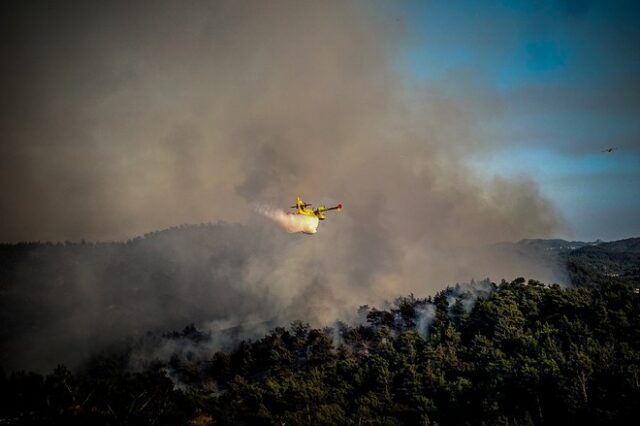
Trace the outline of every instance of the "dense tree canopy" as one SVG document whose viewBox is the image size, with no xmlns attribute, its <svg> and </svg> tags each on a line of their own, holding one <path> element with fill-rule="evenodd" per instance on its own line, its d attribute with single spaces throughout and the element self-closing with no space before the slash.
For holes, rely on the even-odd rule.
<svg viewBox="0 0 640 426">
<path fill-rule="evenodd" d="M 234 351 L 211 353 L 207 357 L 177 354 L 167 363 L 151 361 L 143 371 L 131 371 L 128 351 L 99 355 L 74 375 L 62 365 L 46 376 L 22 372 L 0 377 L 2 424 L 243 424 L 262 425 L 302 424 L 325 425 L 342 424 L 363 425 L 466 424 L 507 425 L 560 424 L 629 424 L 640 415 L 640 297 L 630 286 L 612 282 L 598 287 L 566 288 L 518 279 L 498 285 L 485 281 L 447 289 L 430 298 L 401 297 L 387 311 L 363 307 L 367 322 L 315 330 L 303 322 L 294 322 L 287 328 L 278 327 L 257 341 L 242 341 Z M 180 333 L 168 334 L 165 338 L 189 338 L 196 344 L 207 336 L 191 325 Z"/>
</svg>

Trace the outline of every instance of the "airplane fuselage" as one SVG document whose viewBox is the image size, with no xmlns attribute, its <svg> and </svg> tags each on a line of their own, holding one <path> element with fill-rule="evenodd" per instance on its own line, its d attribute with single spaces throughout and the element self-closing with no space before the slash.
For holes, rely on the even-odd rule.
<svg viewBox="0 0 640 426">
<path fill-rule="evenodd" d="M 342 207 L 342 204 L 338 204 L 337 206 L 326 208 L 328 207 L 322 206 L 315 209 L 307 207 L 311 205 L 304 203 L 298 196 L 296 206 L 291 206 L 297 209 L 296 213 L 293 214 L 318 218 L 320 220 L 326 219 L 326 211 L 334 210 L 341 211 Z"/>
</svg>

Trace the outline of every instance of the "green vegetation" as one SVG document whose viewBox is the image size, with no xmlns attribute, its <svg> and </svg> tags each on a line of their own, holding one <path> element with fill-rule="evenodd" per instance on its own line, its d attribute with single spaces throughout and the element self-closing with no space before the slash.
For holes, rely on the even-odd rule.
<svg viewBox="0 0 640 426">
<path fill-rule="evenodd" d="M 640 282 L 640 237 L 593 245 L 588 245 L 572 251 L 567 254 L 566 261 L 572 283 L 577 286 L 602 285 L 612 282 L 624 284 L 637 287 Z"/>
<path fill-rule="evenodd" d="M 334 425 L 433 425 L 634 424 L 640 413 L 640 297 L 631 286 L 613 282 L 601 285 L 566 289 L 518 279 L 497 285 L 487 282 L 473 283 L 469 287 L 448 288 L 430 299 L 410 297 L 398 299 L 390 310 L 362 309 L 367 322 L 359 325 L 336 324 L 333 328 L 319 330 L 297 321 L 288 328 L 276 328 L 258 341 L 243 341 L 234 351 L 211 353 L 204 358 L 196 356 L 173 357 L 169 363 L 151 362 L 143 371 L 130 372 L 128 353 L 97 356 L 82 370 L 73 374 L 61 366 L 46 377 L 31 373 L 2 374 L 0 424 L 99 424 Z M 167 337 L 192 338 L 195 345 L 207 336 L 192 327 Z"/>
</svg>

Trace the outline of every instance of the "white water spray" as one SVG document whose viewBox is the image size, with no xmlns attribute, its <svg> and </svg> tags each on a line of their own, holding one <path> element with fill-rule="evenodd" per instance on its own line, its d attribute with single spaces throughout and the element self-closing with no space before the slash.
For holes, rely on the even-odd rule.
<svg viewBox="0 0 640 426">
<path fill-rule="evenodd" d="M 289 233 L 297 233 L 316 234 L 319 221 L 317 217 L 294 214 L 287 213 L 280 209 L 273 208 L 266 206 L 257 206 L 256 211 L 266 217 L 274 221 Z"/>
</svg>

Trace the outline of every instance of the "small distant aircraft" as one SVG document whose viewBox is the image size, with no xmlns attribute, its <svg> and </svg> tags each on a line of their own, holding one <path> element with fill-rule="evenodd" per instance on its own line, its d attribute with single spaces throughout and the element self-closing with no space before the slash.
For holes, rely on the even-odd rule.
<svg viewBox="0 0 640 426">
<path fill-rule="evenodd" d="M 616 150 L 617 150 L 617 148 L 611 147 L 609 148 L 608 148 L 602 151 L 602 152 L 611 153 Z"/>
<path fill-rule="evenodd" d="M 321 205 L 315 209 L 311 208 L 312 203 L 307 203 L 303 202 L 301 198 L 297 196 L 296 204 L 295 206 L 291 206 L 291 208 L 297 209 L 296 213 L 289 213 L 292 214 L 303 215 L 305 216 L 316 217 L 320 220 L 326 219 L 326 215 L 323 213 L 325 212 L 333 210 L 341 211 L 343 206 L 339 204 L 333 207 L 326 207 Z"/>
</svg>

